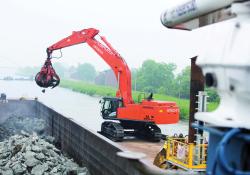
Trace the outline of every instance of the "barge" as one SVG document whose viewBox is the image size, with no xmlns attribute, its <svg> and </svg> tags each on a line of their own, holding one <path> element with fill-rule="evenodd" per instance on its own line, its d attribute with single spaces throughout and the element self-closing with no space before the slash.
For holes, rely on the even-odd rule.
<svg viewBox="0 0 250 175">
<path fill-rule="evenodd" d="M 45 120 L 46 126 L 45 130 L 46 134 L 55 137 L 56 146 L 75 160 L 78 164 L 86 166 L 92 175 L 98 174 L 99 175 L 125 175 L 156 174 L 183 174 L 183 171 L 167 170 L 163 170 L 153 165 L 153 161 L 154 157 L 159 151 L 162 148 L 163 142 L 154 143 L 136 140 L 133 139 L 118 143 L 112 141 L 94 131 L 92 131 L 85 126 L 78 123 L 64 116 L 53 109 L 40 102 L 36 99 L 9 99 L 7 103 L 0 103 L 0 123 L 3 123 L 5 120 L 14 115 L 27 116 L 40 118 Z"/>
</svg>

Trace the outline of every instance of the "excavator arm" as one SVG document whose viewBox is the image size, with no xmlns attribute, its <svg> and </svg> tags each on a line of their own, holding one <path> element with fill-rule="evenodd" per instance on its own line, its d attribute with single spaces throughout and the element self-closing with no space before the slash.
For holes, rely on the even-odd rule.
<svg viewBox="0 0 250 175">
<path fill-rule="evenodd" d="M 50 87 L 50 86 L 54 87 L 59 84 L 58 78 L 60 82 L 59 76 L 55 72 L 51 64 L 50 60 L 52 56 L 53 51 L 65 48 L 71 46 L 83 43 L 87 43 L 106 63 L 110 66 L 114 73 L 118 82 L 118 89 L 116 95 L 117 98 L 122 98 L 124 106 L 134 103 L 132 98 L 131 81 L 131 73 L 125 61 L 115 49 L 111 45 L 105 38 L 101 36 L 102 43 L 96 40 L 95 37 L 99 32 L 99 30 L 92 28 L 87 28 L 89 29 L 84 29 L 80 31 L 75 31 L 69 36 L 63 39 L 58 42 L 47 48 L 47 59 L 41 71 L 37 74 L 36 79 L 37 84 L 42 87 Z M 46 74 L 46 71 L 54 73 L 54 75 Z M 51 84 L 52 81 L 55 84 Z M 48 65 L 49 62 L 49 68 L 46 64 Z M 53 79 L 50 81 L 48 80 Z"/>
</svg>

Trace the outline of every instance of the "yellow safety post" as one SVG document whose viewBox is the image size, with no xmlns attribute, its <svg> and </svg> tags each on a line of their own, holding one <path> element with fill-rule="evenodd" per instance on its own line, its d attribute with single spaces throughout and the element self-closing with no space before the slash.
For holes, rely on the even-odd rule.
<svg viewBox="0 0 250 175">
<path fill-rule="evenodd" d="M 191 168 L 193 165 L 193 145 L 191 142 L 188 147 L 189 148 L 188 151 L 189 151 L 188 154 L 188 168 Z"/>
<path fill-rule="evenodd" d="M 196 145 L 192 143 L 185 143 L 185 139 L 183 138 L 168 138 L 163 147 L 166 156 L 164 160 L 167 163 L 169 163 L 182 169 L 196 171 L 205 171 L 206 167 L 206 162 L 207 144 L 198 144 Z M 198 155 L 195 155 L 196 152 L 193 150 L 198 150 Z M 163 159 L 161 156 L 161 163 Z M 166 166 L 162 166 L 161 164 L 161 167 L 168 167 Z"/>
</svg>

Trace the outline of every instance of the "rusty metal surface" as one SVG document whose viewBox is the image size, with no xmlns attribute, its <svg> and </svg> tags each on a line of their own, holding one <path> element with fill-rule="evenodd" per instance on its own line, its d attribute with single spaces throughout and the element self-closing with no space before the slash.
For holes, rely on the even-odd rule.
<svg viewBox="0 0 250 175">
<path fill-rule="evenodd" d="M 208 14 L 203 15 L 199 17 L 183 23 L 180 25 L 184 28 L 190 30 L 196 29 L 200 27 L 202 27 L 216 23 L 226 20 L 232 19 L 233 18 L 237 16 L 231 12 L 231 8 L 226 8 L 228 9 L 220 9 L 216 11 L 214 11 Z"/>
<path fill-rule="evenodd" d="M 198 104 L 196 103 L 198 99 L 197 96 L 199 91 L 203 91 L 204 89 L 204 76 L 203 76 L 201 68 L 195 64 L 196 62 L 197 57 L 193 57 L 192 59 L 191 57 L 191 73 L 190 92 L 190 100 L 189 119 L 189 136 L 188 141 L 189 143 L 193 143 L 195 139 L 196 130 L 190 125 L 195 122 L 194 115 L 197 110 L 195 109 L 198 108 Z"/>
<path fill-rule="evenodd" d="M 198 18 L 199 20 L 199 25 L 196 27 L 201 27 L 212 24 L 216 23 L 236 17 L 236 15 L 232 13 L 231 12 L 231 8 L 226 8 L 228 9 L 221 9 L 214 12 L 212 12 L 206 15 L 204 15 Z"/>
<path fill-rule="evenodd" d="M 153 164 L 153 162 L 156 156 L 161 150 L 163 148 L 164 142 L 165 141 L 157 142 L 148 142 L 140 140 L 123 140 L 125 141 L 118 143 L 125 149 L 123 150 L 127 150 L 131 151 L 144 153 L 147 156 L 144 158 L 149 164 Z"/>
</svg>

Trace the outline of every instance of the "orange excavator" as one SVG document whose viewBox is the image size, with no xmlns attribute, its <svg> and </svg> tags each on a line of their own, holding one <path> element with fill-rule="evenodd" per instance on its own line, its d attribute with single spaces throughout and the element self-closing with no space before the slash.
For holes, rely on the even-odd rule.
<svg viewBox="0 0 250 175">
<path fill-rule="evenodd" d="M 99 36 L 102 42 L 100 42 L 94 38 L 99 34 L 99 30 L 93 28 L 90 28 L 79 31 L 75 31 L 69 36 L 47 48 L 47 58 L 40 72 L 38 72 L 35 78 L 36 83 L 41 87 L 46 88 L 51 87 L 53 88 L 59 85 L 60 79 L 53 68 L 51 61 L 53 51 L 78 44 L 87 43 L 112 69 L 116 77 L 118 84 L 118 88 L 116 93 L 116 97 L 103 97 L 101 101 L 101 114 L 104 120 L 109 120 L 102 123 L 101 130 L 102 134 L 116 141 L 122 141 L 125 136 L 131 135 L 153 141 L 159 141 L 161 138 L 161 129 L 155 124 L 168 124 L 177 123 L 179 119 L 179 109 L 175 102 L 157 101 L 153 100 L 152 94 L 147 98 L 143 99 L 140 103 L 135 103 L 132 98 L 131 79 L 131 73 L 129 68 L 124 59 L 120 55 L 103 36 Z"/>
</svg>

